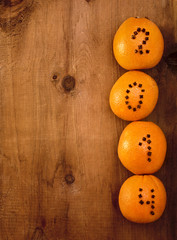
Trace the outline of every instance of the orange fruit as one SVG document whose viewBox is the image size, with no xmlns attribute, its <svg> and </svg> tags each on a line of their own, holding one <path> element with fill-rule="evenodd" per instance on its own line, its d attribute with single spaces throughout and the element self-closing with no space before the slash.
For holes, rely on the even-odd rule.
<svg viewBox="0 0 177 240">
<path fill-rule="evenodd" d="M 164 161 L 166 153 L 167 145 L 166 139 L 164 134 L 160 128 L 152 122 L 138 121 L 137 122 L 133 122 L 128 125 L 123 131 L 120 137 L 118 145 L 118 154 L 119 158 L 122 163 L 127 169 L 135 174 L 150 174 L 155 172 L 160 169 Z"/>
<path fill-rule="evenodd" d="M 121 187 L 119 194 L 119 205 L 121 212 L 125 218 L 133 222 L 140 223 L 148 223 L 153 222 L 160 218 L 165 209 L 166 203 L 166 191 L 164 186 L 162 182 L 156 177 L 152 175 L 134 175 L 126 180 Z"/>
<path fill-rule="evenodd" d="M 113 49 L 115 57 L 118 63 L 124 68 L 128 70 L 139 69 L 144 69 L 151 68 L 157 65 L 161 59 L 163 54 L 164 48 L 164 42 L 163 37 L 159 29 L 156 24 L 146 18 L 137 18 L 131 17 L 122 23 L 115 35 L 113 43 Z"/>
<path fill-rule="evenodd" d="M 110 106 L 112 110 L 119 118 L 130 121 L 133 121 L 142 119 L 149 115 L 153 110 L 157 102 L 158 96 L 158 87 L 154 79 L 149 76 L 143 72 L 137 71 L 129 71 L 122 75 L 116 82 L 112 88 L 110 95 Z"/>
</svg>

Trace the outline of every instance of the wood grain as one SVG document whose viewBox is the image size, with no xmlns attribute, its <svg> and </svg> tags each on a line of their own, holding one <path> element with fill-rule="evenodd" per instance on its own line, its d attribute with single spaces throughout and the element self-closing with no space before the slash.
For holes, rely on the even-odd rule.
<svg viewBox="0 0 177 240">
<path fill-rule="evenodd" d="M 115 117 L 110 109 L 108 100 L 110 89 L 119 76 L 126 72 L 115 61 L 112 51 L 112 42 L 114 34 L 121 23 L 130 16 L 147 16 L 159 26 L 165 38 L 165 57 L 176 42 L 177 13 L 176 0 L 162 0 L 156 1 L 134 0 L 130 1 L 124 0 L 37 0 L 9 1 L 1 0 L 0 5 L 0 141 L 0 239 L 37 240 L 133 240 L 141 239 L 174 240 L 176 236 L 176 192 L 175 185 L 177 180 L 176 173 L 177 169 L 176 160 L 177 151 L 175 146 L 176 134 L 176 94 L 177 90 L 176 75 L 167 65 L 164 57 L 157 67 L 145 71 L 157 80 L 160 92 L 159 100 L 154 112 L 146 119 L 154 122 L 162 128 L 166 135 L 168 143 L 168 149 L 165 163 L 156 175 L 162 180 L 167 189 L 168 198 L 167 207 L 161 219 L 153 224 L 142 225 L 129 222 L 122 217 L 117 202 L 118 193 L 121 185 L 127 177 L 131 175 L 121 164 L 117 156 L 117 145 L 121 132 L 128 123 Z"/>
</svg>

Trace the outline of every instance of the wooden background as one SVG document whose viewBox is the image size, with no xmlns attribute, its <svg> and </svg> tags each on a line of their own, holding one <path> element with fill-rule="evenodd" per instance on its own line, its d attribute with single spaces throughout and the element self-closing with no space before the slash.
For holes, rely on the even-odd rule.
<svg viewBox="0 0 177 240">
<path fill-rule="evenodd" d="M 7 240 L 143 240 L 176 240 L 176 192 L 177 172 L 175 139 L 177 134 L 175 123 L 177 119 L 176 115 L 177 73 L 170 68 L 165 61 L 166 57 L 177 41 L 177 0 L 157 0 L 57 0 L 0 0 L 0 7 L 0 240 Z M 156 175 L 162 180 L 167 190 L 168 200 L 166 209 L 161 219 L 154 223 L 144 225 L 132 223 L 122 217 L 117 202 L 118 193 L 121 185 L 131 174 L 121 164 L 117 156 L 117 145 L 121 132 L 128 123 L 118 118 L 111 112 L 108 101 L 110 90 L 117 78 L 125 72 L 116 62 L 113 56 L 112 47 L 113 36 L 121 23 L 130 16 L 148 17 L 160 27 L 165 39 L 165 54 L 159 65 L 145 72 L 154 77 L 158 84 L 160 92 L 159 100 L 154 112 L 146 119 L 154 122 L 162 128 L 167 138 L 168 148 L 165 164 Z"/>
</svg>

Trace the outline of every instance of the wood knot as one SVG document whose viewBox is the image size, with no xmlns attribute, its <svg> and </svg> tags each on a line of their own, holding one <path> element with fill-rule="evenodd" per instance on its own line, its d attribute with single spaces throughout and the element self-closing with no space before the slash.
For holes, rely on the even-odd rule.
<svg viewBox="0 0 177 240">
<path fill-rule="evenodd" d="M 177 70 L 177 43 L 176 46 L 171 49 L 168 54 L 165 58 L 165 60 L 169 68 L 175 73 Z"/>
<path fill-rule="evenodd" d="M 53 76 L 53 80 L 56 80 L 58 76 L 55 74 Z"/>
<path fill-rule="evenodd" d="M 11 7 L 17 5 L 23 1 L 24 0 L 3 0 L 0 2 L 2 6 L 2 4 L 6 7 Z"/>
<path fill-rule="evenodd" d="M 68 185 L 72 184 L 73 182 L 74 184 L 75 179 L 73 175 L 69 174 L 65 176 L 65 180 Z"/>
<path fill-rule="evenodd" d="M 69 92 L 74 89 L 75 85 L 75 80 L 72 76 L 68 75 L 69 76 L 65 76 L 62 81 L 62 85 L 65 91 L 68 92 Z"/>
<path fill-rule="evenodd" d="M 16 20 L 17 23 L 18 21 L 19 15 L 22 14 L 27 17 L 30 13 L 31 12 L 34 0 L 0 0 L 0 18 L 1 24 L 5 24 L 8 25 L 9 23 L 12 19 Z M 7 27 L 9 26 L 5 26 Z"/>
<path fill-rule="evenodd" d="M 37 227 L 34 232 L 32 236 L 31 240 L 47 240 L 47 238 L 42 228 Z"/>
<path fill-rule="evenodd" d="M 55 74 L 54 72 L 51 78 L 51 82 L 56 86 L 58 84 L 59 80 L 59 73 L 55 72 Z"/>
</svg>

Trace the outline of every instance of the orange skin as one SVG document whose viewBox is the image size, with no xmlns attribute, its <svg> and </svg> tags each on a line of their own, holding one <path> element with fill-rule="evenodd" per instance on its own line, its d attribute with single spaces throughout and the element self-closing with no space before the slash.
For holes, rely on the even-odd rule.
<svg viewBox="0 0 177 240">
<path fill-rule="evenodd" d="M 130 121 L 134 121 L 142 119 L 148 116 L 154 109 L 158 99 L 158 87 L 154 79 L 149 76 L 143 72 L 137 71 L 129 71 L 122 75 L 116 82 L 112 88 L 110 95 L 109 102 L 110 100 L 110 106 L 113 112 L 120 118 L 124 120 Z"/>
<path fill-rule="evenodd" d="M 164 186 L 160 180 L 156 177 L 152 175 L 134 175 L 126 180 L 123 184 L 120 190 L 119 195 L 119 205 L 121 212 L 125 218 L 133 222 L 140 223 L 148 223 L 153 222 L 160 218 L 164 211 L 166 204 L 166 191 Z"/>
<path fill-rule="evenodd" d="M 164 162 L 167 148 L 167 144 L 165 136 L 161 129 L 155 124 L 151 122 L 137 121 L 138 122 L 133 122 L 128 125 L 123 131 L 120 138 L 118 145 L 118 155 L 120 160 L 125 167 L 130 171 L 135 174 L 151 174 L 159 170 Z"/>
<path fill-rule="evenodd" d="M 139 69 L 145 69 L 152 68 L 158 64 L 162 57 L 164 49 L 164 42 L 163 37 L 158 27 L 151 21 L 145 18 L 137 18 L 131 17 L 122 23 L 115 35 L 113 43 L 113 51 L 116 59 L 119 64 L 124 68 L 128 70 Z"/>
</svg>

